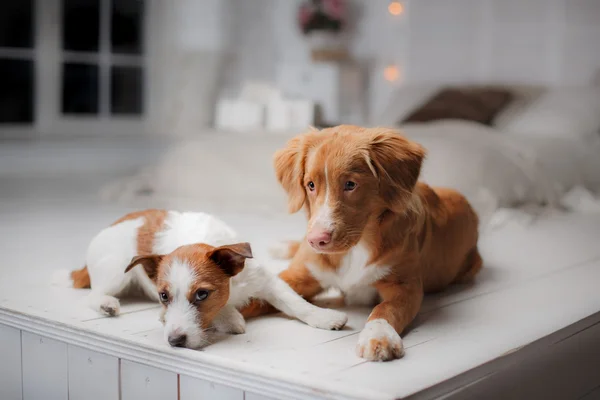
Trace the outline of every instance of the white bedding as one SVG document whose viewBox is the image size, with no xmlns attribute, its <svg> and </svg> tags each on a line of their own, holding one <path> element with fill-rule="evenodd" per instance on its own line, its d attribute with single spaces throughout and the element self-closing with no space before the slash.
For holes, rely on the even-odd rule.
<svg viewBox="0 0 600 400">
<path fill-rule="evenodd" d="M 401 127 L 402 133 L 427 147 L 428 155 L 420 178 L 429 184 L 452 187 L 464 193 L 482 214 L 486 214 L 498 207 L 511 207 L 521 205 L 539 205 L 564 206 L 572 209 L 578 203 L 573 201 L 563 202 L 565 195 L 591 197 L 590 192 L 600 192 L 600 136 L 588 139 L 575 138 L 571 139 L 551 137 L 521 136 L 504 132 L 475 123 L 455 120 L 449 120 L 423 124 L 408 124 Z M 594 208 L 589 206 L 587 200 L 585 210 L 589 211 Z"/>
<path fill-rule="evenodd" d="M 428 152 L 421 179 L 430 184 L 455 188 L 464 193 L 474 205 L 484 222 L 489 220 L 498 208 L 528 205 L 542 205 L 563 206 L 581 211 L 597 212 L 600 207 L 591 192 L 600 192 L 600 137 L 586 140 L 516 136 L 474 123 L 449 120 L 426 124 L 403 125 L 400 130 L 410 138 L 424 145 Z M 294 134 L 276 135 L 263 133 L 247 135 L 218 132 L 208 132 L 197 137 L 184 140 L 172 147 L 156 165 L 134 177 L 115 183 L 103 189 L 103 197 L 110 199 L 147 201 L 148 205 L 172 208 L 195 209 L 217 212 L 228 211 L 257 212 L 271 214 L 286 213 L 286 198 L 275 178 L 272 166 L 272 155 Z M 568 202 L 562 201 L 569 192 Z"/>
</svg>

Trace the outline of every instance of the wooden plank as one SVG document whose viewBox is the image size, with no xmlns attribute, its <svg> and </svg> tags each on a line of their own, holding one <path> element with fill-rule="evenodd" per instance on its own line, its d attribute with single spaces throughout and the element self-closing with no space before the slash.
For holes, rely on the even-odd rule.
<svg viewBox="0 0 600 400">
<path fill-rule="evenodd" d="M 190 377 L 183 375 L 180 378 L 180 400 L 201 400 L 208 399 L 231 400 L 244 400 L 244 393 L 242 390 L 222 385 L 217 384 L 204 380 Z"/>
<path fill-rule="evenodd" d="M 33 285 L 19 269 L 8 279 L 0 279 L 0 314 L 8 323 L 19 322 L 22 330 L 30 329 L 49 337 L 51 331 L 64 341 L 87 339 L 87 332 L 79 331 L 83 327 L 103 335 L 111 345 L 107 348 L 116 356 L 134 359 L 142 363 L 175 371 L 182 365 L 181 372 L 230 385 L 241 386 L 260 375 L 267 394 L 282 393 L 289 389 L 290 396 L 298 390 L 315 391 L 326 396 L 384 398 L 405 395 L 433 387 L 465 371 L 473 371 L 475 380 L 491 361 L 560 329 L 600 310 L 600 295 L 597 289 L 599 261 L 575 265 L 573 264 L 600 251 L 596 243 L 600 218 L 587 216 L 585 224 L 576 216 L 551 218 L 530 227 L 504 227 L 481 240 L 486 266 L 473 286 L 457 286 L 437 296 L 429 296 L 412 330 L 403 338 L 407 349 L 406 358 L 388 363 L 368 363 L 356 356 L 354 350 L 358 334 L 370 310 L 366 308 L 347 309 L 350 319 L 347 329 L 337 332 L 318 330 L 282 316 L 270 316 L 249 321 L 246 334 L 227 336 L 201 351 L 171 348 L 165 343 L 157 309 L 84 322 L 74 306 L 72 320 L 57 311 L 72 305 L 68 301 L 80 300 L 79 292 L 69 291 L 61 298 L 62 288 L 49 288 L 46 275 L 41 272 Z M 59 268 L 53 258 L 45 268 Z M 15 253 L 11 261 L 22 263 Z M 401 376 L 403 379 L 389 380 L 388 376 Z M 444 393 L 457 387 L 444 387 Z M 47 320 L 60 322 L 50 326 Z M 279 387 L 283 384 L 290 384 L 284 390 Z M 526 253 L 513 250 L 527 248 Z M 31 315 L 45 317 L 41 321 Z"/>
<path fill-rule="evenodd" d="M 326 376 L 346 385 L 354 384 L 364 387 L 368 384 L 377 390 L 395 397 L 403 397 L 423 390 L 454 377 L 459 374 L 478 367 L 490 361 L 490 353 L 499 356 L 509 353 L 597 312 L 600 308 L 597 284 L 600 279 L 600 263 L 596 262 L 555 273 L 531 282 L 526 282 L 508 289 L 473 298 L 436 311 L 425 323 L 424 329 L 441 333 L 436 339 L 407 350 L 405 357 L 401 360 L 385 363 L 366 363 Z M 403 385 L 387 378 L 392 375 L 403 377 Z M 561 296 L 552 295 L 559 289 Z M 438 363 L 434 360 L 445 360 Z"/>
<path fill-rule="evenodd" d="M 68 377 L 67 346 L 65 343 L 43 337 L 38 335 L 23 331 L 22 334 L 22 357 L 23 379 L 23 398 L 26 400 L 32 399 L 57 400 L 68 400 Z"/>
<path fill-rule="evenodd" d="M 579 400 L 596 400 L 600 399 L 600 385 L 588 393 L 578 399 Z"/>
<path fill-rule="evenodd" d="M 547 399 L 551 398 L 564 399 L 579 399 L 583 396 L 592 396 L 594 390 L 600 386 L 600 322 L 558 342 L 519 362 L 515 361 L 498 372 L 476 383 L 455 391 L 443 399 L 452 400 L 472 400 L 484 398 L 491 400 L 512 399 Z"/>
<path fill-rule="evenodd" d="M 115 357 L 93 351 L 76 346 L 68 345 L 69 385 L 69 400 L 119 400 L 119 359 Z"/>
<path fill-rule="evenodd" d="M 245 392 L 245 395 L 244 400 L 278 400 L 276 399 L 271 397 L 263 396 L 263 395 L 250 392 Z"/>
<path fill-rule="evenodd" d="M 22 399 L 21 338 L 21 331 L 15 328 L 0 324 L 0 353 L 2 356 L 2 362 L 0 362 L 0 399 L 13 399 L 18 400 Z"/>
<path fill-rule="evenodd" d="M 121 400 L 136 400 L 140 399 L 151 400 L 178 400 L 178 389 L 177 374 L 126 360 L 121 360 Z"/>
<path fill-rule="evenodd" d="M 138 333 L 152 330 L 162 328 L 162 324 L 159 322 L 160 306 L 152 306 L 149 309 L 122 314 L 116 318 L 100 318 L 82 322 L 84 326 L 97 332 L 120 336 L 129 338 L 133 335 Z"/>
</svg>

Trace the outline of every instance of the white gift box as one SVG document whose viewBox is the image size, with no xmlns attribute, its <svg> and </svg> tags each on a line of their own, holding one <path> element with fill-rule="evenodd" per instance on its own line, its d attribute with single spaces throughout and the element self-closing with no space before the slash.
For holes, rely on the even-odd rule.
<svg viewBox="0 0 600 400">
<path fill-rule="evenodd" d="M 238 99 L 221 99 L 218 103 L 216 110 L 215 127 L 219 129 L 234 130 L 254 130 L 264 128 L 265 105 L 250 101 Z"/>
<path fill-rule="evenodd" d="M 271 131 L 278 131 L 301 130 L 306 128 L 314 123 L 314 102 L 307 100 L 296 99 L 292 100 L 279 98 L 274 98 L 267 104 L 266 115 L 266 122 L 265 127 Z"/>
</svg>

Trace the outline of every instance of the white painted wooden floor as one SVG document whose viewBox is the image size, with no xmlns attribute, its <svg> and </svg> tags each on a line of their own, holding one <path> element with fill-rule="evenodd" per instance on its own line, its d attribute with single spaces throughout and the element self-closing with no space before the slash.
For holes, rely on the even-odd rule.
<svg viewBox="0 0 600 400">
<path fill-rule="evenodd" d="M 337 332 L 318 330 L 278 315 L 249 321 L 246 334 L 224 337 L 202 351 L 171 348 L 163 341 L 157 305 L 142 301 L 131 301 L 123 305 L 123 315 L 117 318 L 103 318 L 87 308 L 83 300 L 87 291 L 53 287 L 48 283 L 54 269 L 81 267 L 87 243 L 96 232 L 132 208 L 102 203 L 96 198 L 96 187 L 118 174 L 118 170 L 92 170 L 78 173 L 77 162 L 73 161 L 74 170 L 43 174 L 37 171 L 0 173 L 0 355 L 0 399 L 263 399 L 324 398 L 391 399 L 409 396 L 428 398 L 446 395 L 452 398 L 467 384 L 477 382 L 528 359 L 534 352 L 552 352 L 558 342 L 584 331 L 600 321 L 600 216 L 558 215 L 546 217 L 527 227 L 514 222 L 482 237 L 481 246 L 486 265 L 474 286 L 456 288 L 427 298 L 412 330 L 405 335 L 406 357 L 389 363 L 368 363 L 353 354 L 357 336 L 368 315 L 369 309 L 346 309 L 350 317 L 347 329 Z M 220 216 L 245 235 L 255 238 L 253 246 L 258 257 L 265 258 L 268 244 L 278 239 L 299 237 L 303 231 L 302 218 L 237 214 L 232 212 Z M 592 392 L 600 382 L 600 373 L 585 380 L 567 394 Z M 267 262 L 277 269 L 285 264 Z M 592 362 L 586 370 L 600 367 Z M 114 169 L 120 161 L 112 159 Z"/>
</svg>

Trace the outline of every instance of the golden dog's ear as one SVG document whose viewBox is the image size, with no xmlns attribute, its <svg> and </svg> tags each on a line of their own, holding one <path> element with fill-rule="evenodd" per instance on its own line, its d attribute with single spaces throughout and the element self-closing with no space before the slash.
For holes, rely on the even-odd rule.
<svg viewBox="0 0 600 400">
<path fill-rule="evenodd" d="M 321 135 L 321 132 L 312 127 L 309 132 L 295 137 L 288 142 L 285 148 L 279 150 L 275 153 L 273 158 L 276 175 L 278 180 L 288 195 L 288 207 L 290 213 L 294 213 L 300 210 L 304 204 L 306 199 L 306 194 L 303 181 L 304 177 L 306 156 L 310 146 L 314 145 L 315 139 Z"/>
<path fill-rule="evenodd" d="M 380 183 L 380 194 L 391 210 L 395 212 L 404 212 L 412 196 L 412 193 L 417 182 L 426 152 L 422 146 L 405 138 L 395 131 L 390 129 L 374 129 L 369 144 L 369 155 L 372 168 Z"/>
</svg>

